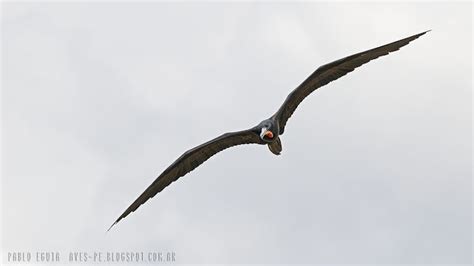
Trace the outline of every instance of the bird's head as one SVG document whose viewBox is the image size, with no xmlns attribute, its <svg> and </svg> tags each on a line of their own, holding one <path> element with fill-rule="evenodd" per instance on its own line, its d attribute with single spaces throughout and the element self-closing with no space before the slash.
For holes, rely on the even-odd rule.
<svg viewBox="0 0 474 266">
<path fill-rule="evenodd" d="M 260 138 L 264 141 L 268 143 L 272 142 L 278 137 L 279 133 L 278 127 L 274 121 L 269 119 L 261 122 L 258 127 Z"/>
</svg>

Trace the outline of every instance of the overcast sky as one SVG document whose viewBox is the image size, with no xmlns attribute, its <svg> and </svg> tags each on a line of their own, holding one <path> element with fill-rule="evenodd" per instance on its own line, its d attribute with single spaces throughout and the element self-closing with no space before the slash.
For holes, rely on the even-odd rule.
<svg viewBox="0 0 474 266">
<path fill-rule="evenodd" d="M 470 263 L 472 250 L 471 115 L 472 8 L 470 3 L 381 4 L 315 3 L 307 4 L 239 3 L 172 4 L 160 3 L 44 4 L 4 3 L 2 10 L 2 253 L 10 251 L 175 251 L 180 263 L 448 263 Z M 429 29 L 433 31 L 398 51 L 372 62 L 315 92 L 302 103 L 289 121 L 282 139 L 283 153 L 277 158 L 264 146 L 241 146 L 222 152 L 160 193 L 105 234 L 105 230 L 164 169 L 186 150 L 226 132 L 252 127 L 275 112 L 288 93 L 319 66 L 340 58 Z"/>
</svg>

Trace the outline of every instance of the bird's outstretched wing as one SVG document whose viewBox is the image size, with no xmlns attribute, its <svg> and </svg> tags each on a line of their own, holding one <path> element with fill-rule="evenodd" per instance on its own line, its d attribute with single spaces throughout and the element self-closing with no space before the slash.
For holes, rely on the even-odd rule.
<svg viewBox="0 0 474 266">
<path fill-rule="evenodd" d="M 141 205 L 161 191 L 173 182 L 190 172 L 217 153 L 231 147 L 244 144 L 261 143 L 261 139 L 257 133 L 251 129 L 247 130 L 227 133 L 187 151 L 175 161 L 160 175 L 156 179 L 125 211 L 112 225 L 108 230 L 122 219 L 132 212 L 133 212 Z"/>
<path fill-rule="evenodd" d="M 311 93 L 315 90 L 343 76 L 352 71 L 356 68 L 372 60 L 398 50 L 412 41 L 423 35 L 428 31 L 420 33 L 370 50 L 369 50 L 346 57 L 322 66 L 317 69 L 301 84 L 289 94 L 284 102 L 274 116 L 279 121 L 280 133 L 281 135 L 284 131 L 287 121 L 294 112 L 299 104 Z"/>
</svg>

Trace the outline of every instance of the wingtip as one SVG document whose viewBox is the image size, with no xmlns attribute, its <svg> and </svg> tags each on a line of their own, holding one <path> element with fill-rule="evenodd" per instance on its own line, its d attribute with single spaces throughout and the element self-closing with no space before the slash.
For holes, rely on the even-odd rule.
<svg viewBox="0 0 474 266">
<path fill-rule="evenodd" d="M 108 233 L 113 226 L 118 222 L 116 221 L 107 229 L 106 233 Z"/>
<path fill-rule="evenodd" d="M 406 39 L 411 41 L 416 39 L 431 31 L 431 29 L 424 31 L 420 33 L 416 34 L 406 38 Z"/>
<path fill-rule="evenodd" d="M 427 30 L 418 34 L 420 36 L 421 36 L 433 30 L 430 29 L 428 30 Z"/>
</svg>

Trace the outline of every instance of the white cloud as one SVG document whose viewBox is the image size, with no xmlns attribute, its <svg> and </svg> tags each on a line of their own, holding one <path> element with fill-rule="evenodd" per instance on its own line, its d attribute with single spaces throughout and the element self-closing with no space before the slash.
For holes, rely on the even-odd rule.
<svg viewBox="0 0 474 266">
<path fill-rule="evenodd" d="M 201 4 L 133 3 L 18 4 L 6 2 L 3 6 L 2 74 L 3 148 L 2 198 L 2 251 L 19 249 L 86 250 L 176 250 L 179 262 L 259 263 L 294 262 L 335 263 L 468 263 L 471 259 L 471 120 L 471 15 L 468 4 L 412 3 L 376 4 L 317 3 L 299 4 L 205 3 Z M 348 55 L 428 29 L 433 31 L 392 55 L 376 60 L 316 92 L 303 102 L 289 122 L 283 139 L 283 155 L 274 158 L 265 147 L 247 146 L 225 151 L 179 180 L 122 221 L 108 235 L 103 232 L 166 166 L 184 151 L 224 132 L 252 126 L 272 114 L 290 91 L 318 66 Z"/>
</svg>

